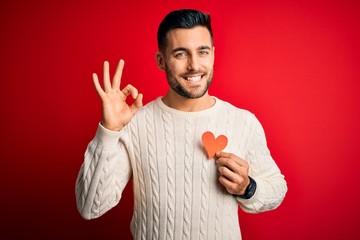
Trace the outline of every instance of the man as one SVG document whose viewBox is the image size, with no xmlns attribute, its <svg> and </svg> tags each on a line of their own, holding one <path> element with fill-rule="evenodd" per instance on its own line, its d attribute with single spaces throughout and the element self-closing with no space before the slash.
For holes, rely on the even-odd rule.
<svg viewBox="0 0 360 240">
<path fill-rule="evenodd" d="M 120 91 L 120 83 L 124 60 L 119 61 L 112 83 L 109 78 L 109 63 L 104 62 L 104 90 L 100 85 L 97 75 L 93 74 L 94 85 L 102 101 L 103 116 L 95 137 L 89 144 L 85 155 L 85 159 L 78 176 L 76 185 L 77 207 L 83 218 L 88 219 L 99 217 L 118 203 L 124 188 L 132 176 L 133 181 L 134 195 L 134 211 L 130 229 L 135 239 L 241 239 L 240 229 L 238 221 L 238 205 L 246 212 L 256 213 L 274 209 L 279 206 L 285 195 L 287 188 L 284 178 L 269 152 L 262 127 L 254 115 L 208 94 L 208 89 L 213 79 L 214 50 L 210 16 L 199 11 L 183 9 L 169 13 L 160 24 L 158 31 L 158 44 L 157 63 L 160 69 L 164 70 L 170 87 L 166 95 L 155 100 L 142 107 L 142 96 L 135 87 L 128 85 Z M 202 134 L 210 130 L 215 136 L 224 135 L 229 139 L 226 148 L 209 160 L 202 144 Z M 130 94 L 135 102 L 129 106 L 125 100 Z"/>
</svg>

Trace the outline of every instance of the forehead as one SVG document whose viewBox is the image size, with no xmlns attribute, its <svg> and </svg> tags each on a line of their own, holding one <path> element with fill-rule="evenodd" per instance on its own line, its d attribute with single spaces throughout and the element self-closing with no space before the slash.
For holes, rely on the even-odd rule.
<svg viewBox="0 0 360 240">
<path fill-rule="evenodd" d="M 180 47 L 188 49 L 196 49 L 200 46 L 207 46 L 212 47 L 212 43 L 211 36 L 209 30 L 205 27 L 201 26 L 197 26 L 195 27 L 190 29 L 186 29 L 180 28 L 174 29 L 168 32 L 167 41 L 167 49 L 169 50 L 174 49 Z"/>
</svg>

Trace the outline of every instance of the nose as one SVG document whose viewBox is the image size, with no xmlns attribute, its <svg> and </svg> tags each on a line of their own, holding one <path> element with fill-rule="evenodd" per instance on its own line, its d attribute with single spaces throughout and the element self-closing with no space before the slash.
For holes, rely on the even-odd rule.
<svg viewBox="0 0 360 240">
<path fill-rule="evenodd" d="M 189 55 L 188 62 L 188 70 L 191 71 L 196 71 L 200 69 L 200 62 L 198 58 L 199 57 L 194 54 L 190 56 Z"/>
</svg>

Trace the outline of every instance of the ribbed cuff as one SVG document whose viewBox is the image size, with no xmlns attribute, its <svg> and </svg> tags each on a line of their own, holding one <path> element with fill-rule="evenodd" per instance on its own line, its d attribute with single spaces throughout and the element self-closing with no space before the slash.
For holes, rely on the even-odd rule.
<svg viewBox="0 0 360 240">
<path fill-rule="evenodd" d="M 120 131 L 114 131 L 107 129 L 99 123 L 98 127 L 94 140 L 95 141 L 106 150 L 115 148 L 116 147 L 118 143 L 120 138 L 127 132 L 123 129 Z"/>
</svg>

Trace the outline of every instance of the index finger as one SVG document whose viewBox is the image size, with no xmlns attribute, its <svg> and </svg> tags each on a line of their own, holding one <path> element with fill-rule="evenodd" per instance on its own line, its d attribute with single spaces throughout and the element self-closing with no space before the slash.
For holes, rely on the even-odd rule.
<svg viewBox="0 0 360 240">
<path fill-rule="evenodd" d="M 243 159 L 234 154 L 225 152 L 220 152 L 216 153 L 216 155 L 217 159 L 216 162 L 222 165 L 227 164 L 229 160 L 232 160 L 239 165 L 244 166 L 246 166 L 248 163 Z"/>
<path fill-rule="evenodd" d="M 104 92 L 99 82 L 98 77 L 96 73 L 93 73 L 92 75 L 93 81 L 96 91 L 101 98 L 102 98 L 105 93 Z"/>
<path fill-rule="evenodd" d="M 121 59 L 118 64 L 113 78 L 112 87 L 114 89 L 118 89 L 120 88 L 121 80 L 123 69 L 125 63 L 123 59 Z"/>
</svg>

